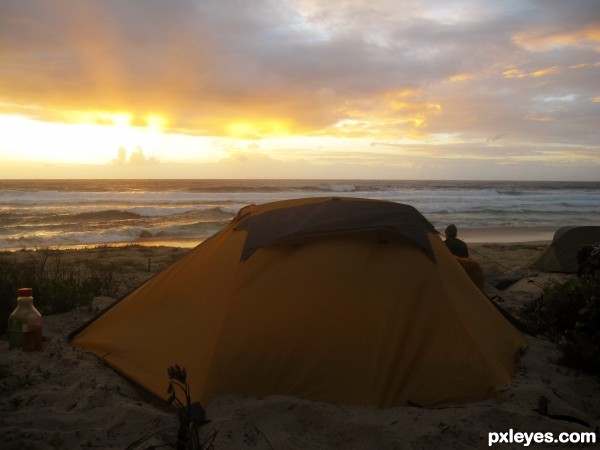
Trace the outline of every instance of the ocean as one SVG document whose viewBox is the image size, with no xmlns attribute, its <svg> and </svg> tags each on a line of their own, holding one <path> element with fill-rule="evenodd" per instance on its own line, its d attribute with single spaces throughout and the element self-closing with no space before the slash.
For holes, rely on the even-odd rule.
<svg viewBox="0 0 600 450">
<path fill-rule="evenodd" d="M 347 196 L 386 200 L 413 205 L 441 232 L 448 223 L 456 223 L 460 230 L 479 229 L 506 229 L 545 230 L 550 238 L 553 230 L 565 225 L 600 225 L 600 182 L 418 181 L 364 180 L 0 180 L 0 249 L 88 246 L 102 244 L 144 243 L 193 247 L 225 226 L 239 209 L 247 205 L 292 198 L 323 196 Z"/>
</svg>

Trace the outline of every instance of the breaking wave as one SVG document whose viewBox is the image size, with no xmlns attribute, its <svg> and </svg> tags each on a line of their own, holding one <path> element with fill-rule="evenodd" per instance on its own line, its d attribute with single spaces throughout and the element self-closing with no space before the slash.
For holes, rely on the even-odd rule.
<svg viewBox="0 0 600 450">
<path fill-rule="evenodd" d="M 556 227 L 564 225 L 600 225 L 600 183 L 501 182 L 485 181 L 404 181 L 380 180 L 0 180 L 0 248 L 132 242 L 158 240 L 189 240 L 200 242 L 224 227 L 243 206 L 293 198 L 321 196 L 348 196 L 387 200 L 414 206 L 439 229 L 451 222 L 463 227 Z"/>
</svg>

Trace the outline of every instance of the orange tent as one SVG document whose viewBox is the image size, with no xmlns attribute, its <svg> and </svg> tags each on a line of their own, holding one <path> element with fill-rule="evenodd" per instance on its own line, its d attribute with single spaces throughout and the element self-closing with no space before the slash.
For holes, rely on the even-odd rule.
<svg viewBox="0 0 600 450">
<path fill-rule="evenodd" d="M 186 368 L 193 400 L 205 405 L 222 394 L 243 394 L 260 397 L 276 394 L 287 394 L 315 400 L 384 406 L 411 404 L 429 406 L 481 400 L 492 394 L 496 385 L 511 380 L 519 351 L 527 345 L 522 335 L 505 319 L 475 285 L 444 244 L 432 225 L 412 207 L 389 202 L 344 198 L 313 198 L 277 202 L 244 208 L 228 226 L 126 296 L 94 320 L 71 335 L 72 343 L 93 353 L 121 373 L 162 398 L 167 398 L 167 367 L 177 364 Z"/>
</svg>

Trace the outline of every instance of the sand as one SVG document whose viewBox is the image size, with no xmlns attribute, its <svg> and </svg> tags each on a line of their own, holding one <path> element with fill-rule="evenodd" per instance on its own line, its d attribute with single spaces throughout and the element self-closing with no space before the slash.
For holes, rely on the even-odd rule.
<svg viewBox="0 0 600 450">
<path fill-rule="evenodd" d="M 596 377 L 558 365 L 559 353 L 554 344 L 542 337 L 528 337 L 530 347 L 522 360 L 512 383 L 498 387 L 497 397 L 479 403 L 434 409 L 399 407 L 381 410 L 376 408 L 314 402 L 281 395 L 258 399 L 232 395 L 219 398 L 206 407 L 209 423 L 200 431 L 203 438 L 214 437 L 211 449 L 461 449 L 488 448 L 489 433 L 528 432 L 576 433 L 594 431 L 600 423 L 600 384 Z M 9 350 L 6 335 L 0 341 L 0 449 L 19 449 L 125 448 L 144 436 L 152 436 L 135 448 L 148 448 L 174 442 L 178 426 L 177 418 L 172 410 L 104 365 L 97 358 L 68 345 L 67 334 L 112 302 L 114 298 L 98 297 L 92 307 L 44 317 L 44 347 L 42 352 L 25 353 L 18 350 Z M 471 244 L 472 256 L 478 259 L 487 273 L 517 281 L 507 288 L 499 290 L 488 284 L 485 291 L 515 313 L 522 304 L 538 296 L 542 285 L 562 280 L 560 276 L 533 272 L 525 267 L 547 247 L 547 241 L 521 243 Z M 78 263 L 87 259 L 121 265 L 128 273 L 119 289 L 124 291 L 136 282 L 141 282 L 190 249 L 160 247 L 126 247 L 64 251 L 63 260 Z M 568 416 L 587 422 L 589 426 L 541 415 L 537 410 L 541 396 L 548 398 L 550 414 Z M 531 443 L 532 448 L 566 448 L 564 444 Z M 501 444 L 499 448 L 524 448 L 523 444 Z M 575 448 L 594 448 L 589 444 L 580 444 Z M 23 253 L 18 257 L 32 257 Z"/>
</svg>

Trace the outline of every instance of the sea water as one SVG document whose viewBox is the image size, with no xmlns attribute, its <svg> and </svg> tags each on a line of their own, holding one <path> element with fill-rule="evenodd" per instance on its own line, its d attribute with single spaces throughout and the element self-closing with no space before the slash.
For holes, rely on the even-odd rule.
<svg viewBox="0 0 600 450">
<path fill-rule="evenodd" d="M 387 200 L 414 206 L 439 230 L 454 222 L 460 230 L 509 228 L 546 229 L 552 230 L 565 225 L 600 225 L 600 182 L 424 181 L 354 180 L 0 180 L 0 249 L 11 249 L 125 243 L 159 243 L 193 246 L 220 230 L 230 221 L 239 209 L 247 205 L 293 198 L 325 196 L 345 196 Z"/>
</svg>

